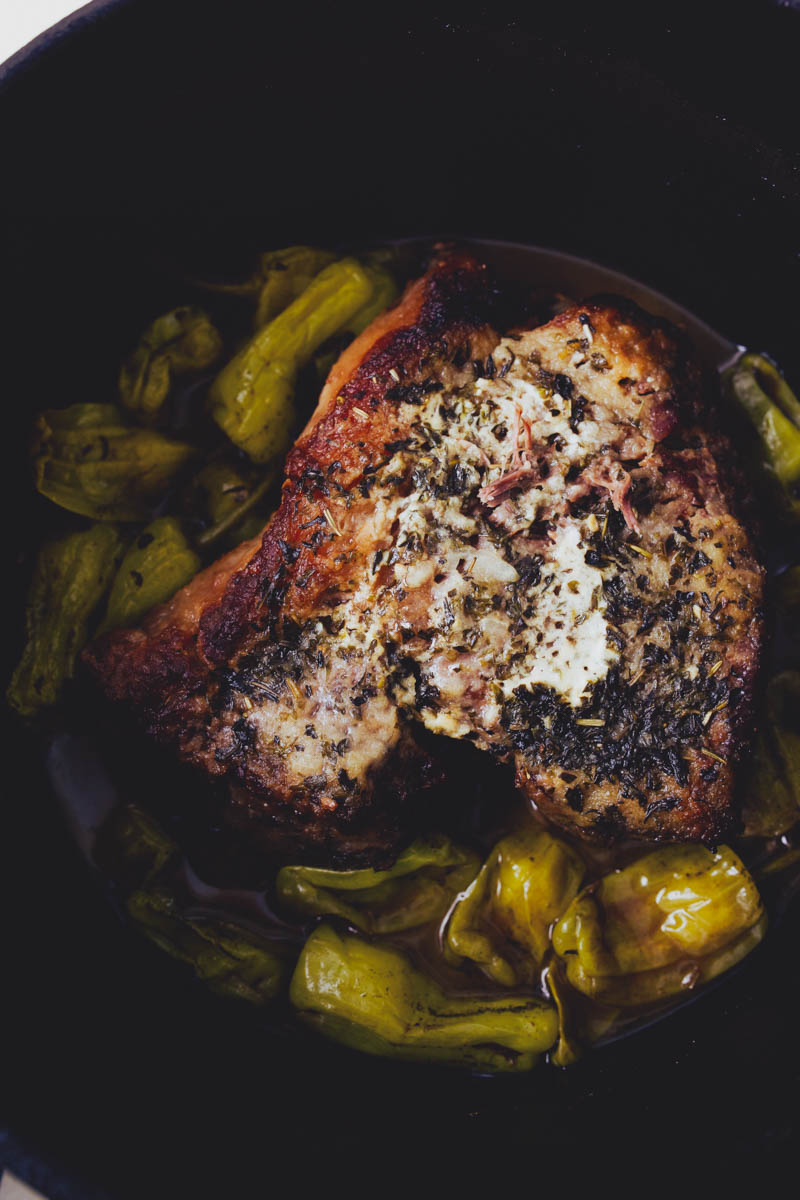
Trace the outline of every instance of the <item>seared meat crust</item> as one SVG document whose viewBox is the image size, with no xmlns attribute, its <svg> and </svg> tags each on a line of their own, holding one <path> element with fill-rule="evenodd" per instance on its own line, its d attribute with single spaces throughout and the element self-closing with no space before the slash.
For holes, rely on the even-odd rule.
<svg viewBox="0 0 800 1200">
<path fill-rule="evenodd" d="M 83 656 L 109 698 L 127 705 L 150 735 L 175 747 L 183 760 L 213 776 L 231 780 L 232 820 L 263 835 L 272 846 L 306 858 L 353 863 L 389 860 L 401 834 L 406 799 L 440 777 L 428 751 L 421 749 L 404 714 L 367 679 L 360 685 L 368 704 L 344 706 L 338 694 L 354 683 L 347 669 L 323 677 L 319 650 L 309 647 L 301 632 L 313 617 L 329 620 L 338 602 L 368 570 L 378 547 L 369 530 L 375 507 L 370 485 L 391 444 L 406 437 L 408 418 L 400 417 L 400 398 L 413 401 L 433 385 L 453 386 L 473 377 L 472 358 L 487 356 L 498 339 L 486 320 L 492 297 L 485 268 L 467 254 L 451 254 L 434 261 L 425 277 L 410 285 L 398 306 L 377 319 L 344 353 L 331 372 L 314 415 L 288 457 L 281 505 L 262 536 L 241 545 L 204 571 L 168 603 L 152 612 L 141 629 L 113 631 L 90 646 Z M 258 737 L 250 715 L 279 696 L 282 708 L 278 728 Z M 310 672 L 329 693 L 320 707 L 317 695 L 305 713 L 307 683 L 298 684 Z M 298 724 L 306 753 L 294 753 Z M 324 742 L 323 754 L 310 753 Z"/>
<path fill-rule="evenodd" d="M 85 657 L 108 696 L 132 706 L 152 734 L 209 774 L 230 779 L 233 816 L 295 856 L 346 862 L 385 860 L 402 835 L 405 800 L 436 777 L 436 769 L 415 728 L 462 738 L 516 764 L 517 783 L 553 822 L 593 838 L 717 839 L 731 819 L 734 765 L 747 730 L 760 645 L 762 573 L 734 507 L 724 467 L 731 449 L 716 427 L 699 369 L 679 335 L 624 301 L 600 299 L 566 311 L 544 327 L 499 338 L 489 324 L 492 291 L 483 267 L 465 253 L 440 256 L 397 306 L 357 339 L 333 369 L 311 422 L 289 456 L 281 506 L 264 533 L 205 571 L 139 629 L 113 632 L 90 646 Z"/>
</svg>

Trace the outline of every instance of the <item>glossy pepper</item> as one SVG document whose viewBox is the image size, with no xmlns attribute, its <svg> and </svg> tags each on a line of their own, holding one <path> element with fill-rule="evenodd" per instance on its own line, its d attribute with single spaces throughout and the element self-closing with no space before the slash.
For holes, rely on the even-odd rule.
<svg viewBox="0 0 800 1200">
<path fill-rule="evenodd" d="M 222 339 L 205 312 L 191 307 L 179 307 L 157 318 L 144 332 L 137 347 L 123 365 L 120 372 L 119 388 L 122 404 L 149 425 L 156 419 L 169 393 L 174 377 L 210 367 L 222 353 Z"/>
<path fill-rule="evenodd" d="M 287 907 L 312 915 L 338 915 L 365 932 L 382 933 L 411 928 L 442 917 L 458 893 L 472 880 L 479 866 L 479 858 L 473 852 L 456 846 L 445 838 L 415 841 L 389 869 L 380 871 L 370 869 L 341 871 L 299 866 L 284 867 L 279 872 L 276 883 L 278 897 Z"/>
<path fill-rule="evenodd" d="M 109 586 L 123 549 L 122 537 L 112 524 L 96 524 L 90 528 L 44 544 L 39 551 L 28 595 L 26 613 L 26 642 L 21 659 L 13 675 L 7 694 L 8 701 L 18 712 L 27 716 L 57 701 L 65 680 L 72 678 L 77 657 L 87 638 L 89 620 Z"/>
<path fill-rule="evenodd" d="M 133 625 L 153 607 L 168 600 L 194 577 L 201 565 L 201 559 L 190 546 L 178 520 L 173 517 L 160 517 L 148 525 L 136 539 L 125 555 L 114 578 L 109 596 L 106 616 L 100 631 Z"/>
<path fill-rule="evenodd" d="M 794 517 L 800 517 L 800 403 L 784 378 L 772 362 L 764 356 L 748 352 L 742 355 L 726 372 L 723 378 L 725 389 L 754 427 L 760 440 L 760 462 L 772 483 L 774 493 L 779 496 L 786 511 Z"/>
<path fill-rule="evenodd" d="M 393 275 L 386 267 L 377 262 L 373 263 L 368 262 L 363 266 L 372 284 L 372 295 L 368 302 L 347 322 L 345 329 L 354 335 L 360 334 L 379 315 L 394 302 L 398 295 L 398 288 Z"/>
<path fill-rule="evenodd" d="M 585 871 L 584 864 L 574 850 L 542 828 L 529 828 L 509 835 L 497 843 L 474 880 L 454 907 L 446 930 L 445 943 L 448 958 L 456 963 L 465 958 L 476 962 L 490 978 L 507 987 L 533 980 L 549 948 L 549 926 L 564 912 L 579 890 Z"/>
<path fill-rule="evenodd" d="M 577 896 L 553 930 L 553 947 L 563 962 L 569 984 L 585 994 L 612 1005 L 637 1006 L 675 996 L 718 975 L 740 960 L 760 941 L 767 923 L 759 892 L 738 856 L 726 845 L 713 852 L 700 845 L 672 845 L 650 853 L 587 887 Z"/>
<path fill-rule="evenodd" d="M 557 1008 L 559 1023 L 559 1033 L 558 1040 L 548 1059 L 557 1067 L 570 1066 L 582 1057 L 583 1049 L 599 1041 L 613 1026 L 619 1014 L 619 1009 L 600 1004 L 575 991 L 565 979 L 558 958 L 553 958 L 548 965 L 544 974 L 546 987 Z"/>
<path fill-rule="evenodd" d="M 283 452 L 288 444 L 294 419 L 293 396 L 297 372 L 311 357 L 317 347 L 342 328 L 372 297 L 373 286 L 369 276 L 354 258 L 339 260 L 325 268 L 287 308 L 260 330 L 224 368 L 213 383 L 210 394 L 213 418 L 230 439 L 255 462 L 264 463 Z"/>
<path fill-rule="evenodd" d="M 743 806 L 744 832 L 746 836 L 776 837 L 785 833 L 800 820 L 800 671 L 787 671 L 776 676 L 767 684 L 765 708 L 754 748 L 753 760 Z"/>
<path fill-rule="evenodd" d="M 113 405 L 80 404 L 61 410 L 48 410 L 37 418 L 34 465 L 36 486 L 39 492 L 70 511 L 99 520 L 136 521 L 149 518 L 155 501 L 161 498 L 172 479 L 196 452 L 192 447 L 149 430 L 130 428 L 124 424 L 120 410 Z"/>
<path fill-rule="evenodd" d="M 332 367 L 355 336 L 359 334 L 381 313 L 393 303 L 399 292 L 393 276 L 384 266 L 365 264 L 364 268 L 373 282 L 373 298 L 350 319 L 344 329 L 320 347 L 313 357 L 314 370 L 321 384 L 325 381 Z"/>
<path fill-rule="evenodd" d="M 400 951 L 339 932 L 324 923 L 312 933 L 302 952 L 291 981 L 290 998 L 304 1020 L 326 1036 L 367 1053 L 390 1057 L 442 1062 L 491 1072 L 527 1070 L 554 1041 L 559 1030 L 556 1009 L 533 997 L 521 995 L 485 997 L 448 995 L 433 981 L 414 968 Z"/>
</svg>

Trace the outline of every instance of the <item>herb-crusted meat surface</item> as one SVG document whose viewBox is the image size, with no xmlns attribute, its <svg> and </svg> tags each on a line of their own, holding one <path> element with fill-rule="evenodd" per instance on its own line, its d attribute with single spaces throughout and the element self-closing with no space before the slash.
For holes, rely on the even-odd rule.
<svg viewBox="0 0 800 1200">
<path fill-rule="evenodd" d="M 464 253 L 441 256 L 403 298 L 348 349 L 331 373 L 314 417 L 289 456 L 281 506 L 264 534 L 207 569 L 139 629 L 108 634 L 85 653 L 106 694 L 136 709 L 150 732 L 211 775 L 230 779 L 233 813 L 296 854 L 339 861 L 378 861 L 399 844 L 405 799 L 435 776 L 435 766 L 417 729 L 466 740 L 516 764 L 517 783 L 552 821 L 593 838 L 716 839 L 731 820 L 733 766 L 747 730 L 760 645 L 762 575 L 745 530 L 731 509 L 730 448 L 716 428 L 699 370 L 679 336 L 623 300 L 602 299 L 569 309 L 545 326 L 500 338 L 489 323 L 492 290 L 483 267 Z"/>
</svg>

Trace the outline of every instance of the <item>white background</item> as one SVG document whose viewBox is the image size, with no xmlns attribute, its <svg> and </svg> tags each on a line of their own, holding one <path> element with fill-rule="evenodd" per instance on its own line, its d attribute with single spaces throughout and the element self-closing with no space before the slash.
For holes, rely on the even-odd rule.
<svg viewBox="0 0 800 1200">
<path fill-rule="evenodd" d="M 85 0 L 4 0 L 0 0 L 0 62 L 4 61 L 45 30 L 71 13 L 84 6 Z"/>
</svg>

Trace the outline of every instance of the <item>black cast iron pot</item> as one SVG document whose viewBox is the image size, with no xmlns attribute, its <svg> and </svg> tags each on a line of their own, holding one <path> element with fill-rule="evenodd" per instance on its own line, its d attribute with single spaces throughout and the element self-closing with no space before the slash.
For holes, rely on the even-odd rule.
<svg viewBox="0 0 800 1200">
<path fill-rule="evenodd" d="M 800 376 L 797 297 L 800 208 L 796 67 L 800 52 L 800 14 L 793 5 L 753 4 L 681 12 L 529 7 L 513 20 L 492 9 L 466 21 L 378 10 L 364 19 L 345 5 L 275 10 L 240 0 L 194 3 L 96 2 L 6 66 L 0 93 L 4 269 L 3 456 L 7 612 L 7 669 L 20 649 L 22 592 L 41 513 L 31 495 L 24 449 L 33 410 L 102 395 L 134 330 L 173 296 L 174 281 L 153 263 L 229 264 L 266 245 L 439 234 L 544 244 L 616 267 L 674 297 L 731 339 L 772 353 L 796 382 Z M 341 1184 L 381 1185 L 402 1164 L 526 1161 L 531 1183 L 553 1170 L 570 1180 L 581 1163 L 596 1170 L 699 1153 L 717 1165 L 775 1161 L 800 1133 L 796 910 L 733 977 L 653 1028 L 598 1051 L 565 1073 L 542 1066 L 527 1078 L 490 1080 L 369 1060 L 284 1031 L 270 1031 L 209 997 L 121 925 L 75 847 L 44 776 L 40 741 L 10 724 L 4 757 L 8 899 L 11 935 L 3 993 L 8 1002 L 2 1072 L 10 1165 L 57 1196 L 249 1194 L 272 1187 L 280 1165 L 299 1186 L 316 1157 Z M 420 1164 L 419 1186 L 433 1178 Z"/>
</svg>

